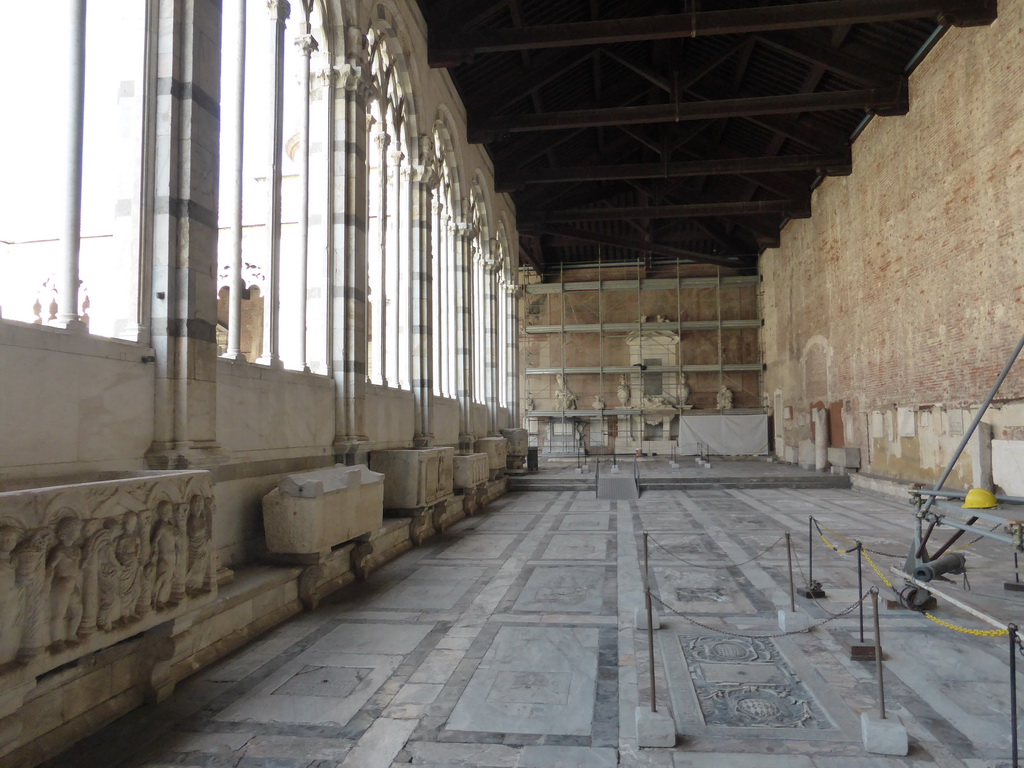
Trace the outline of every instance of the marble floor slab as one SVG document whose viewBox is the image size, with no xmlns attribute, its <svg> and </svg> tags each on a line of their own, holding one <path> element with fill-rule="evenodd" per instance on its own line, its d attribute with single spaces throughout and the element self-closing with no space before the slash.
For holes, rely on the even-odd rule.
<svg viewBox="0 0 1024 768">
<path fill-rule="evenodd" d="M 185 681 L 166 702 L 136 710 L 48 763 L 46 768 L 161 768 L 169 765 L 246 768 L 396 768 L 401 766 L 507 768 L 609 768 L 613 766 L 672 768 L 1008 768 L 1011 748 L 1008 639 L 975 633 L 985 624 L 941 599 L 930 617 L 900 608 L 892 566 L 901 564 L 914 526 L 913 509 L 904 503 L 843 489 L 704 488 L 650 492 L 637 501 L 602 501 L 583 491 L 512 493 L 408 553 Z M 882 590 L 880 621 L 887 711 L 906 725 L 911 750 L 905 758 L 870 754 L 861 742 L 860 713 L 878 710 L 876 666 L 850 658 L 864 621 L 872 638 L 871 608 L 858 602 L 870 585 Z M 1024 596 L 1001 588 L 1012 576 L 1012 551 L 994 541 L 965 539 L 970 590 L 959 577 L 940 588 L 1006 623 L 1024 617 Z M 676 746 L 650 749 L 637 744 L 636 710 L 653 702 L 676 725 Z M 820 579 L 827 596 L 793 601 L 811 631 L 780 631 L 777 611 L 790 609 L 790 557 L 796 585 Z M 649 639 L 643 618 L 647 586 L 661 623 Z M 863 561 L 859 585 L 856 555 L 835 552 L 861 540 L 873 565 Z M 808 532 L 812 514 L 827 533 Z M 649 534 L 649 568 L 643 560 L 644 532 Z"/>
</svg>

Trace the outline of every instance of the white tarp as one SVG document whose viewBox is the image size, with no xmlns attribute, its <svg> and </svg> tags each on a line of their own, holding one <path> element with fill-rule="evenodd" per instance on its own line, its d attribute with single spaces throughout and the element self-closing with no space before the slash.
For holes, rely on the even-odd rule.
<svg viewBox="0 0 1024 768">
<path fill-rule="evenodd" d="M 698 444 L 705 446 L 705 450 L 714 455 L 766 455 L 768 451 L 768 430 L 766 414 L 738 414 L 734 415 L 712 414 L 685 414 L 680 417 L 678 442 L 680 455 L 696 455 L 700 452 Z"/>
</svg>

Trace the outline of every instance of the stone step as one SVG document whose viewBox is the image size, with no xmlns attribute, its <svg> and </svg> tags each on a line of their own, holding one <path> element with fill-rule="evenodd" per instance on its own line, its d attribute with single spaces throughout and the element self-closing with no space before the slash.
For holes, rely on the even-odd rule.
<svg viewBox="0 0 1024 768">
<path fill-rule="evenodd" d="M 745 476 L 723 477 L 656 478 L 640 479 L 640 490 L 685 490 L 689 488 L 706 488 L 710 487 L 731 488 L 828 488 L 847 489 L 852 486 L 848 475 L 827 475 L 823 474 L 804 477 L 755 477 Z M 595 490 L 595 481 L 593 476 L 581 478 L 535 478 L 528 476 L 508 477 L 508 492 L 576 491 Z"/>
</svg>

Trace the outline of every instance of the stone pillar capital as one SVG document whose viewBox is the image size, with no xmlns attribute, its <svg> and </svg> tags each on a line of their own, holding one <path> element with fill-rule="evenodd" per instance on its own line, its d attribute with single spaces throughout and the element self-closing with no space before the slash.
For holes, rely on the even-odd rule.
<svg viewBox="0 0 1024 768">
<path fill-rule="evenodd" d="M 313 35 L 308 33 L 298 35 L 294 40 L 295 45 L 303 57 L 309 58 L 311 54 L 319 49 L 318 43 Z M 305 24 L 301 26 L 309 26 Z"/>
<path fill-rule="evenodd" d="M 284 21 L 288 19 L 290 15 L 291 6 L 288 0 L 267 0 L 267 7 L 271 20 L 276 21 Z"/>
</svg>

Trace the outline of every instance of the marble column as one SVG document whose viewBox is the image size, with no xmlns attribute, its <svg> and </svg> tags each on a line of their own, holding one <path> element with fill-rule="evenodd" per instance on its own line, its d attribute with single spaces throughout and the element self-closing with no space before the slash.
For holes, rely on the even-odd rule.
<svg viewBox="0 0 1024 768">
<path fill-rule="evenodd" d="M 235 15 L 234 58 L 237 66 L 231 95 L 230 110 L 225 110 L 223 135 L 228 139 L 222 143 L 222 148 L 229 149 L 231 161 L 230 169 L 231 183 L 227 186 L 228 198 L 225 202 L 230 212 L 230 280 L 227 348 L 223 357 L 238 361 L 245 361 L 245 356 L 241 353 L 242 297 L 245 285 L 242 276 L 242 242 L 244 118 L 246 41 L 246 0 L 235 0 L 231 5 Z"/>
<path fill-rule="evenodd" d="M 211 468 L 226 459 L 216 441 L 216 290 L 218 219 L 217 215 L 219 138 L 220 60 L 216 55 L 193 57 L 190 52 L 204 50 L 205 41 L 221 39 L 220 14 L 217 0 L 200 0 L 185 4 L 168 0 L 160 0 L 157 35 L 157 81 L 176 85 L 156 95 L 154 185 L 152 311 L 152 345 L 156 353 L 154 441 L 147 455 L 147 464 L 154 469 Z"/>
<path fill-rule="evenodd" d="M 298 151 L 300 204 L 298 225 L 299 237 L 297 260 L 297 273 L 295 290 L 296 334 L 293 353 L 295 358 L 290 367 L 308 372 L 306 333 L 307 325 L 307 299 L 309 248 L 310 168 L 310 61 L 312 53 L 318 49 L 318 43 L 310 32 L 309 20 L 299 23 L 299 34 L 294 40 L 301 57 L 299 68 L 299 87 L 303 102 L 300 108 L 299 145 Z"/>
<path fill-rule="evenodd" d="M 411 216 L 412 247 L 411 252 L 410 343 L 411 385 L 415 400 L 416 416 L 413 441 L 415 447 L 430 447 L 433 442 L 433 423 L 432 404 L 434 372 L 433 367 L 432 340 L 441 329 L 431 327 L 433 316 L 433 238 L 432 225 L 434 208 L 433 191 L 438 181 L 431 136 L 425 133 L 420 139 L 419 164 L 411 166 L 410 180 L 412 201 Z"/>
<path fill-rule="evenodd" d="M 79 314 L 79 264 L 80 252 L 84 130 L 86 47 L 86 0 L 70 0 L 67 4 L 68 28 L 67 48 L 69 57 L 67 72 L 67 102 L 68 112 L 66 130 L 64 217 L 61 237 L 62 257 L 58 287 L 58 311 L 53 325 L 71 330 L 83 332 L 87 330 Z"/>
<path fill-rule="evenodd" d="M 456 396 L 460 406 L 459 448 L 461 453 L 471 453 L 474 442 L 472 411 L 473 397 L 474 338 L 473 323 L 473 250 L 476 228 L 470 224 L 457 225 L 455 248 L 455 270 L 454 313 L 456 326 L 455 373 Z"/>
<path fill-rule="evenodd" d="M 374 252 L 372 258 L 378 259 L 378 279 L 375 285 L 370 285 L 370 292 L 374 298 L 370 332 L 372 343 L 370 353 L 372 378 L 379 379 L 380 385 L 388 386 L 387 367 L 387 346 L 386 341 L 388 326 L 386 308 L 388 269 L 387 255 L 388 251 L 388 200 L 389 180 L 388 149 L 392 140 L 382 125 L 380 130 L 375 133 L 373 138 L 378 158 L 378 179 L 377 242 L 370 245 Z"/>
<path fill-rule="evenodd" d="M 406 202 L 404 190 L 408 181 L 408 170 L 405 166 L 405 154 L 397 147 L 388 152 L 388 181 L 389 187 L 387 204 L 384 254 L 387 259 L 383 283 L 384 287 L 384 302 L 385 334 L 383 340 L 386 364 L 384 371 L 385 378 L 395 387 L 401 387 L 403 382 L 400 372 L 403 360 L 409 350 L 400 348 L 401 327 L 399 321 L 399 308 L 404 303 L 401 298 L 399 285 L 402 281 L 402 256 L 408 256 L 408 249 L 401 246 L 400 235 Z"/>
<path fill-rule="evenodd" d="M 349 464 L 359 463 L 366 458 L 368 438 L 365 434 L 364 411 L 367 366 L 366 321 L 367 249 L 367 101 L 371 91 L 365 37 L 357 27 L 349 27 L 346 36 L 346 63 L 339 68 L 339 79 L 342 87 L 337 89 L 336 125 L 339 132 L 335 140 L 335 188 L 336 212 L 334 222 L 334 280 L 332 292 L 333 335 L 332 348 L 332 373 L 335 379 L 337 400 L 334 448 L 336 461 Z"/>
<path fill-rule="evenodd" d="M 280 272 L 281 238 L 282 157 L 283 145 L 284 36 L 286 22 L 290 13 L 290 4 L 285 0 L 268 0 L 267 5 L 270 17 L 270 42 L 272 51 L 270 81 L 271 92 L 270 111 L 270 152 L 267 171 L 267 209 L 265 217 L 267 294 L 264 298 L 263 317 L 263 351 L 258 363 L 277 368 L 283 367 L 280 355 Z"/>
<path fill-rule="evenodd" d="M 485 293 L 484 297 L 485 313 L 485 340 L 483 345 L 486 400 L 489 416 L 488 435 L 498 436 L 499 381 L 498 376 L 498 355 L 500 351 L 497 316 L 498 306 L 497 280 L 499 265 L 494 256 L 497 249 L 497 242 L 492 239 L 489 243 L 489 257 L 485 260 L 483 277 Z"/>
<path fill-rule="evenodd" d="M 504 284 L 506 299 L 507 334 L 504 342 L 507 361 L 506 379 L 507 404 L 509 415 L 509 424 L 512 428 L 521 426 L 519 408 L 519 377 L 518 310 L 519 298 L 522 288 L 510 281 Z"/>
</svg>

